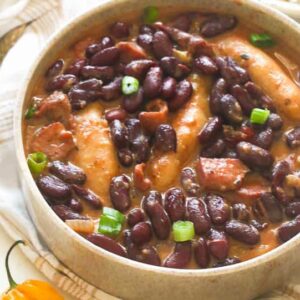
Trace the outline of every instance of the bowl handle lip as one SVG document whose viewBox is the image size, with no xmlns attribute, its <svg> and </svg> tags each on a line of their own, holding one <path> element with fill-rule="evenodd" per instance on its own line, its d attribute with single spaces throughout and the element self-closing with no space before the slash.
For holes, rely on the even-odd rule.
<svg viewBox="0 0 300 300">
<path fill-rule="evenodd" d="M 102 10 L 114 9 L 116 5 L 128 2 L 127 0 L 116 0 L 112 1 L 106 1 L 94 6 L 81 15 L 70 21 L 64 24 L 63 28 L 59 28 L 51 37 L 47 42 L 24 78 L 18 93 L 14 111 L 14 126 L 13 130 L 17 161 L 21 177 L 26 181 L 26 185 L 31 188 L 35 201 L 39 201 L 43 208 L 51 214 L 51 218 L 56 218 L 61 225 L 61 227 L 69 236 L 77 241 L 80 245 L 88 250 L 121 264 L 126 267 L 132 267 L 144 271 L 153 272 L 159 274 L 167 274 L 170 276 L 189 276 L 206 277 L 229 274 L 235 272 L 242 272 L 249 268 L 253 269 L 261 264 L 269 264 L 275 257 L 284 255 L 286 251 L 291 250 L 296 247 L 300 248 L 300 235 L 296 236 L 287 242 L 281 245 L 269 252 L 244 262 L 234 265 L 220 268 L 202 269 L 187 269 L 182 270 L 178 269 L 170 269 L 144 264 L 125 258 L 116 255 L 98 247 L 92 244 L 82 237 L 74 232 L 51 210 L 39 191 L 31 174 L 27 166 L 23 144 L 22 130 L 23 116 L 23 108 L 27 91 L 27 86 L 37 67 L 50 48 L 54 47 L 55 41 L 63 37 L 66 31 L 71 31 L 77 24 L 95 14 L 99 14 Z M 271 15 L 278 21 L 285 24 L 291 30 L 296 31 L 300 36 L 300 26 L 298 23 L 282 13 L 255 0 L 228 0 L 237 6 L 237 2 L 242 2 L 243 5 L 247 5 L 251 10 L 258 11 Z M 138 3 L 138 0 L 132 0 Z"/>
</svg>

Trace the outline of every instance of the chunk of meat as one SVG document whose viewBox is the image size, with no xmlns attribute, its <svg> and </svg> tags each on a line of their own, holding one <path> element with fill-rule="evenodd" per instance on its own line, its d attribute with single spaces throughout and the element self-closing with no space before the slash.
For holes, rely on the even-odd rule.
<svg viewBox="0 0 300 300">
<path fill-rule="evenodd" d="M 74 132 L 77 143 L 78 151 L 74 151 L 70 157 L 70 161 L 77 166 L 83 169 L 87 176 L 87 180 L 84 186 L 90 189 L 100 197 L 103 201 L 104 206 L 110 205 L 108 194 L 109 185 L 112 178 L 117 175 L 119 170 L 117 156 L 115 155 L 116 151 L 110 136 L 110 132 L 107 121 L 102 117 L 103 113 L 103 109 L 100 104 L 95 102 L 79 112 L 75 117 L 74 124 Z"/>
<path fill-rule="evenodd" d="M 134 168 L 133 175 L 134 185 L 137 189 L 141 191 L 145 191 L 149 189 L 151 186 L 151 181 L 147 178 L 145 177 L 145 173 L 144 173 L 146 165 L 145 163 L 140 163 L 142 164 L 137 164 Z"/>
<path fill-rule="evenodd" d="M 243 184 L 237 191 L 237 193 L 236 193 L 239 199 L 247 201 L 248 200 L 255 200 L 260 198 L 262 194 L 267 193 L 265 192 L 270 192 L 270 187 L 256 183 L 251 183 L 247 184 Z"/>
<path fill-rule="evenodd" d="M 253 81 L 260 86 L 265 94 L 271 97 L 277 109 L 287 117 L 297 121 L 300 121 L 300 89 L 288 76 L 282 69 L 275 60 L 262 50 L 252 46 L 249 42 L 244 39 L 234 35 L 230 35 L 222 39 L 218 44 L 219 49 L 221 53 L 232 57 L 239 63 L 248 70 L 250 76 Z M 246 54 L 249 56 L 249 60 L 243 60 L 241 56 L 242 54 Z"/>
<path fill-rule="evenodd" d="M 172 126 L 176 132 L 177 138 L 177 152 L 169 152 L 164 154 L 156 153 L 147 165 L 147 173 L 149 176 L 154 188 L 162 191 L 171 186 L 174 181 L 180 172 L 180 170 L 183 165 L 192 155 L 197 147 L 198 141 L 197 135 L 208 119 L 209 111 L 207 101 L 211 84 L 210 79 L 197 75 L 190 78 L 194 88 L 194 92 L 189 102 L 184 105 L 178 112 L 176 116 L 172 122 Z"/>
<path fill-rule="evenodd" d="M 36 131 L 33 136 L 31 143 L 31 152 L 42 152 L 46 154 L 50 160 L 61 160 L 67 157 L 67 156 L 76 146 L 74 141 L 72 132 L 66 130 L 64 125 L 59 122 L 55 122 L 41 128 Z"/>
<path fill-rule="evenodd" d="M 197 171 L 200 184 L 204 187 L 208 189 L 222 191 L 234 190 L 238 188 L 242 183 L 242 181 L 246 174 L 249 170 L 239 159 L 223 158 L 208 158 L 200 157 L 197 163 Z"/>
<path fill-rule="evenodd" d="M 58 91 L 56 91 L 49 96 L 43 99 L 39 106 L 38 111 L 37 111 L 35 116 L 40 117 L 44 116 L 50 120 L 55 121 L 59 121 L 67 125 L 69 122 L 70 117 L 71 113 L 71 106 L 68 98 L 67 95 L 62 92 Z"/>
</svg>

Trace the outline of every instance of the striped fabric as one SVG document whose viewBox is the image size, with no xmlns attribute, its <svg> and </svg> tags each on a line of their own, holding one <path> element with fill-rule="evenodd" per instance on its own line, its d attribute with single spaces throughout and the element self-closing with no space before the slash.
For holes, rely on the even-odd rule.
<svg viewBox="0 0 300 300">
<path fill-rule="evenodd" d="M 27 29 L 25 33 L 7 55 L 0 69 L 0 186 L 0 223 L 13 240 L 22 239 L 27 241 L 27 247 L 20 246 L 24 254 L 54 285 L 71 295 L 72 299 L 93 300 L 108 300 L 117 299 L 94 287 L 84 281 L 68 269 L 56 259 L 39 238 L 32 222 L 26 210 L 18 182 L 12 138 L 12 120 L 14 103 L 19 86 L 30 65 L 51 34 L 69 20 L 92 6 L 99 4 L 100 0 L 50 0 L 46 1 L 38 0 L 31 0 L 25 10 L 10 24 L 10 29 L 24 22 L 30 22 L 34 20 Z M 294 277 L 293 282 L 282 289 L 273 292 L 259 299 L 277 300 L 281 299 L 292 300 L 300 299 L 300 284 L 298 285 L 300 278 L 299 274 Z"/>
</svg>

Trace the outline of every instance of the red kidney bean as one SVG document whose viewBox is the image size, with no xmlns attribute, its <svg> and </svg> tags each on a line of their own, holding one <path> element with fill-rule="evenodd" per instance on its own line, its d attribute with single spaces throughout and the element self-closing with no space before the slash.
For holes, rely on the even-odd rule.
<svg viewBox="0 0 300 300">
<path fill-rule="evenodd" d="M 116 147 L 119 149 L 125 148 L 128 144 L 128 131 L 124 124 L 122 123 L 118 120 L 115 120 L 110 123 L 110 131 L 112 139 Z"/>
<path fill-rule="evenodd" d="M 248 208 L 247 210 L 247 206 L 243 203 L 234 203 L 232 207 L 233 218 L 239 221 L 244 222 L 248 222 L 250 218 L 250 214 Z"/>
<path fill-rule="evenodd" d="M 153 51 L 155 55 L 158 59 L 160 59 L 166 56 L 172 56 L 173 52 L 173 47 L 172 43 L 167 34 L 162 31 L 156 31 L 153 37 Z"/>
<path fill-rule="evenodd" d="M 114 46 L 112 47 L 111 47 L 103 49 L 95 54 L 91 57 L 90 62 L 91 65 L 102 66 L 110 66 L 116 63 L 120 56 L 120 49 Z"/>
<path fill-rule="evenodd" d="M 273 184 L 272 188 L 272 192 L 278 201 L 284 206 L 286 206 L 291 200 L 291 196 L 287 194 L 283 188 L 279 186 L 274 186 Z"/>
<path fill-rule="evenodd" d="M 217 263 L 213 265 L 213 268 L 223 267 L 228 266 L 239 263 L 241 262 L 239 258 L 235 257 L 230 257 L 226 258 L 223 262 L 217 262 Z"/>
<path fill-rule="evenodd" d="M 57 90 L 69 91 L 71 87 L 77 83 L 78 81 L 77 77 L 71 74 L 61 74 L 63 75 L 58 75 L 49 79 L 45 87 L 48 92 L 51 92 Z"/>
<path fill-rule="evenodd" d="M 177 242 L 175 245 L 174 251 L 167 257 L 163 264 L 164 267 L 173 268 L 184 268 L 187 266 L 191 259 L 192 255 L 192 246 L 191 241 L 186 241 L 188 242 Z"/>
<path fill-rule="evenodd" d="M 176 28 L 183 31 L 188 32 L 191 26 L 192 22 L 190 15 L 184 14 L 182 14 L 178 16 L 172 21 L 171 25 Z"/>
<path fill-rule="evenodd" d="M 110 252 L 120 256 L 127 257 L 127 254 L 125 250 L 121 245 L 111 238 L 101 234 L 97 233 L 93 233 L 86 236 L 86 239 L 97 246 L 102 248 Z"/>
<path fill-rule="evenodd" d="M 160 62 L 160 64 L 164 72 L 168 75 L 173 77 L 177 79 L 181 79 L 189 75 L 191 71 L 191 69 L 187 66 L 179 62 L 176 58 L 171 56 L 172 57 L 163 57 Z"/>
<path fill-rule="evenodd" d="M 130 211 L 129 212 L 127 216 L 127 222 L 130 227 L 132 227 L 137 224 L 137 223 L 142 222 L 145 220 L 145 216 L 143 210 L 139 208 L 135 208 Z"/>
<path fill-rule="evenodd" d="M 105 118 L 109 123 L 115 120 L 124 121 L 125 121 L 126 117 L 127 117 L 127 113 L 124 109 L 120 108 L 114 108 L 105 112 Z"/>
<path fill-rule="evenodd" d="M 268 227 L 268 223 L 264 222 L 260 222 L 254 219 L 252 220 L 251 220 L 249 224 L 254 227 L 259 231 L 261 231 L 267 228 Z"/>
<path fill-rule="evenodd" d="M 86 181 L 86 176 L 83 170 L 80 168 L 74 165 L 69 162 L 66 164 L 60 161 L 54 161 L 49 164 L 49 169 L 50 173 L 51 173 L 59 178 L 65 182 L 69 183 L 82 184 Z"/>
<path fill-rule="evenodd" d="M 129 113 L 134 113 L 140 109 L 143 103 L 144 97 L 144 92 L 142 88 L 140 88 L 136 93 L 126 96 L 125 95 L 122 99 L 122 104 L 121 102 L 122 108 L 123 108 Z"/>
<path fill-rule="evenodd" d="M 171 228 L 171 224 L 168 215 L 161 204 L 161 194 L 155 191 L 150 191 L 143 199 L 143 203 L 142 203 L 145 211 L 149 218 L 150 218 L 153 229 L 158 239 L 163 240 L 167 239 L 169 236 Z"/>
<path fill-rule="evenodd" d="M 185 214 L 185 197 L 183 191 L 179 188 L 171 188 L 166 192 L 165 196 L 164 205 L 165 209 L 168 214 L 171 221 L 175 222 L 179 220 L 184 220 Z"/>
<path fill-rule="evenodd" d="M 72 210 L 75 212 L 80 213 L 83 211 L 83 207 L 81 203 L 78 199 L 73 198 L 69 201 L 68 205 L 71 209 Z"/>
<path fill-rule="evenodd" d="M 163 78 L 162 71 L 159 67 L 151 67 L 147 73 L 143 84 L 144 94 L 146 98 L 154 98 L 159 96 L 161 92 L 162 86 L 162 82 Z"/>
<path fill-rule="evenodd" d="M 267 150 L 270 148 L 273 141 L 273 132 L 271 128 L 268 128 L 258 133 L 252 138 L 251 142 L 257 146 Z"/>
<path fill-rule="evenodd" d="M 126 167 L 130 167 L 133 163 L 133 154 L 129 149 L 125 148 L 118 150 L 117 154 L 119 162 L 120 162 L 122 166 Z"/>
<path fill-rule="evenodd" d="M 221 157 L 224 152 L 226 148 L 226 144 L 223 139 L 218 139 L 214 142 L 204 147 L 201 151 L 201 157 L 205 157 L 212 158 Z"/>
<path fill-rule="evenodd" d="M 300 201 L 296 201 L 298 202 L 293 202 L 289 203 L 285 209 L 285 211 L 286 215 L 290 218 L 296 217 L 296 216 L 300 215 Z"/>
<path fill-rule="evenodd" d="M 175 79 L 171 77 L 166 77 L 168 78 L 165 78 L 162 85 L 162 89 L 161 94 L 163 98 L 168 99 L 169 99 L 175 96 L 176 90 L 176 85 L 177 83 Z"/>
<path fill-rule="evenodd" d="M 235 239 L 241 242 L 251 245 L 257 244 L 260 240 L 260 235 L 258 231 L 255 227 L 240 222 L 236 220 L 232 220 L 228 222 L 227 222 L 225 226 L 225 229 L 226 233 Z"/>
<path fill-rule="evenodd" d="M 120 97 L 121 95 L 121 86 L 122 78 L 120 77 L 116 77 L 113 81 L 108 84 L 103 86 L 102 89 L 102 99 L 105 101 L 111 101 L 116 99 Z"/>
<path fill-rule="evenodd" d="M 155 32 L 155 28 L 152 25 L 148 24 L 143 24 L 141 25 L 140 25 L 139 29 L 139 33 L 142 34 L 152 34 L 152 36 Z"/>
<path fill-rule="evenodd" d="M 103 36 L 100 40 L 100 44 L 102 48 L 103 49 L 107 48 L 112 47 L 115 45 L 115 41 L 109 36 Z"/>
<path fill-rule="evenodd" d="M 207 38 L 216 36 L 234 28 L 237 24 L 237 20 L 235 16 L 231 16 L 229 15 L 227 16 L 214 16 L 210 18 L 207 19 L 202 25 L 201 30 L 201 34 L 205 37 Z"/>
<path fill-rule="evenodd" d="M 181 184 L 187 195 L 192 196 L 199 196 L 200 194 L 200 186 L 197 181 L 197 176 L 195 171 L 193 170 L 195 169 L 189 168 L 188 167 L 183 169 L 182 168 L 180 179 Z"/>
<path fill-rule="evenodd" d="M 129 178 L 125 175 L 121 175 L 112 178 L 110 185 L 109 194 L 110 192 L 110 198 L 115 209 L 119 210 L 119 211 L 123 212 L 127 211 L 130 207 L 131 205 L 130 186 L 130 182 Z"/>
<path fill-rule="evenodd" d="M 272 185 L 276 186 L 280 186 L 283 182 L 285 178 L 291 171 L 289 163 L 285 160 L 281 160 L 281 161 L 276 162 L 272 168 L 271 173 Z"/>
<path fill-rule="evenodd" d="M 73 87 L 68 94 L 69 99 L 73 110 L 79 110 L 83 108 L 90 102 L 94 101 L 102 96 L 102 93 L 97 91 L 89 90 L 78 89 Z"/>
<path fill-rule="evenodd" d="M 194 256 L 195 260 L 199 267 L 203 268 L 207 268 L 209 264 L 210 260 L 210 257 L 208 249 L 207 244 L 204 238 L 200 237 L 198 241 L 195 242 L 194 252 Z"/>
<path fill-rule="evenodd" d="M 184 105 L 185 103 L 189 101 L 191 97 L 193 92 L 193 88 L 191 84 L 188 80 L 181 80 L 177 85 L 176 89 L 175 96 L 169 100 L 168 106 L 170 110 L 170 111 L 174 111 L 178 109 Z"/>
<path fill-rule="evenodd" d="M 247 142 L 239 142 L 237 145 L 236 149 L 240 159 L 244 162 L 251 167 L 266 168 L 270 167 L 272 164 L 274 160 L 270 152 L 264 149 Z"/>
<path fill-rule="evenodd" d="M 222 110 L 220 100 L 226 93 L 227 89 L 227 85 L 226 81 L 222 78 L 219 78 L 215 83 L 212 88 L 209 100 L 210 111 L 214 114 L 217 115 L 222 113 Z"/>
<path fill-rule="evenodd" d="M 85 56 L 88 58 L 90 58 L 98 52 L 102 50 L 103 50 L 103 48 L 101 44 L 99 43 L 92 43 L 94 44 L 91 44 L 86 48 L 85 52 Z"/>
<path fill-rule="evenodd" d="M 238 156 L 236 152 L 234 150 L 230 149 L 225 149 L 224 153 L 223 153 L 222 157 L 227 158 L 234 158 L 234 159 L 238 158 Z"/>
<path fill-rule="evenodd" d="M 130 119 L 126 119 L 125 124 L 128 129 L 129 137 L 130 142 L 133 143 L 137 138 L 138 140 L 139 136 L 143 134 L 143 131 L 140 120 L 139 119 L 131 118 Z"/>
<path fill-rule="evenodd" d="M 81 75 L 85 78 L 96 78 L 102 80 L 103 82 L 107 82 L 111 81 L 114 77 L 114 70 L 112 67 L 106 66 L 92 66 L 86 65 L 88 66 L 84 66 L 81 70 Z"/>
<path fill-rule="evenodd" d="M 254 108 L 257 107 L 257 103 L 252 99 L 246 89 L 244 89 L 241 85 L 237 84 L 236 84 L 232 86 L 230 90 L 231 94 L 236 98 L 239 103 L 241 107 L 243 112 L 247 115 L 249 115 Z"/>
<path fill-rule="evenodd" d="M 63 204 L 58 204 L 60 205 L 55 205 L 51 206 L 51 207 L 58 217 L 64 221 L 68 220 L 77 219 L 82 220 L 86 220 L 89 219 L 85 216 L 80 215 L 79 213 L 75 212 L 69 207 Z"/>
<path fill-rule="evenodd" d="M 289 131 L 285 134 L 287 145 L 291 148 L 295 148 L 299 146 L 300 144 L 300 127 L 295 127 L 295 128 Z"/>
<path fill-rule="evenodd" d="M 152 233 L 151 226 L 149 223 L 145 222 L 142 222 L 138 223 L 132 228 L 131 235 L 133 243 L 137 245 L 141 245 L 146 243 L 150 241 L 152 237 Z"/>
<path fill-rule="evenodd" d="M 79 59 L 69 65 L 66 69 L 64 73 L 66 74 L 70 74 L 74 75 L 78 77 L 80 74 L 82 69 L 85 65 L 86 64 L 86 60 L 84 59 Z"/>
<path fill-rule="evenodd" d="M 173 151 L 176 152 L 177 144 L 177 139 L 176 132 L 171 125 L 167 124 L 160 124 L 156 129 L 155 133 L 154 144 L 155 148 L 163 152 Z"/>
<path fill-rule="evenodd" d="M 294 220 L 287 222 L 283 223 L 278 229 L 277 231 L 279 238 L 282 242 L 285 242 L 297 235 L 300 231 L 300 216 L 297 216 Z"/>
<path fill-rule="evenodd" d="M 126 66 L 124 71 L 125 75 L 133 76 L 134 77 L 140 80 L 142 80 L 151 67 L 152 67 L 156 66 L 156 62 L 152 61 L 154 60 L 146 59 L 142 59 L 140 60 L 136 60 L 132 61 L 128 64 Z"/>
<path fill-rule="evenodd" d="M 231 57 L 217 57 L 216 60 L 217 65 L 220 71 L 222 77 L 224 78 L 226 82 L 232 85 L 237 84 L 241 84 L 246 83 L 249 79 L 249 75 L 247 71 L 236 63 Z"/>
<path fill-rule="evenodd" d="M 129 27 L 127 23 L 121 22 L 117 22 L 113 24 L 111 28 L 111 32 L 114 37 L 119 38 L 119 39 L 128 37 L 130 33 Z"/>
<path fill-rule="evenodd" d="M 243 126 L 243 123 L 239 130 L 235 130 L 233 126 L 227 125 L 223 125 L 223 132 L 225 137 L 225 141 L 229 144 L 233 146 L 235 146 L 238 142 L 243 141 L 247 141 L 253 137 L 254 135 L 254 131 L 251 127 Z"/>
<path fill-rule="evenodd" d="M 225 94 L 225 95 L 221 97 L 220 102 L 223 114 L 227 120 L 233 123 L 237 123 L 238 124 L 242 122 L 243 120 L 243 116 L 241 107 L 236 98 L 229 94 Z"/>
<path fill-rule="evenodd" d="M 276 112 L 276 108 L 274 104 L 272 99 L 269 96 L 265 95 L 263 96 L 262 96 L 260 100 L 261 106 L 262 108 L 267 109 L 272 112 Z"/>
<path fill-rule="evenodd" d="M 216 225 L 221 225 L 225 223 L 230 217 L 230 209 L 228 205 L 225 201 L 224 198 L 218 195 L 210 194 L 209 193 L 206 197 L 207 206 L 209 215 L 210 215 L 212 222 Z"/>
<path fill-rule="evenodd" d="M 218 134 L 222 129 L 223 122 L 221 118 L 217 116 L 213 117 L 211 117 L 203 127 L 198 136 L 199 142 L 202 143 L 208 143 L 213 141 Z"/>
<path fill-rule="evenodd" d="M 45 74 L 45 76 L 49 78 L 52 77 L 59 75 L 62 71 L 64 66 L 64 61 L 63 59 L 59 59 L 53 63 L 48 69 Z"/>
<path fill-rule="evenodd" d="M 282 209 L 279 203 L 276 199 L 272 194 L 273 193 L 267 193 L 267 192 L 262 194 L 260 200 L 262 204 L 266 214 L 269 220 L 273 223 L 277 223 L 282 221 L 283 216 Z"/>
<path fill-rule="evenodd" d="M 220 260 L 224 260 L 228 255 L 229 251 L 229 242 L 227 238 L 225 233 L 222 231 L 218 231 L 214 229 L 211 229 L 208 233 L 208 237 L 207 244 L 209 252 L 211 255 Z"/>
<path fill-rule="evenodd" d="M 275 113 L 271 113 L 269 116 L 269 117 L 266 124 L 267 126 L 274 130 L 279 130 L 281 129 L 283 125 L 283 121 L 281 117 L 277 114 Z"/>
<path fill-rule="evenodd" d="M 189 198 L 187 199 L 186 210 L 186 219 L 194 223 L 195 230 L 196 234 L 201 234 L 206 232 L 210 229 L 211 225 L 211 222 L 210 217 L 207 211 L 207 208 L 205 203 L 201 198 L 197 198 L 193 197 L 194 198 Z"/>
<path fill-rule="evenodd" d="M 44 196 L 50 199 L 50 201 L 53 200 L 58 201 L 63 203 L 70 199 L 71 197 L 71 190 L 68 184 L 65 183 L 60 179 L 52 175 L 47 175 L 45 176 L 40 176 L 37 180 L 37 184 L 39 188 L 39 189 Z"/>
<path fill-rule="evenodd" d="M 146 51 L 150 52 L 152 51 L 153 39 L 153 34 L 146 33 L 138 35 L 137 40 L 138 45 L 145 49 Z"/>
<path fill-rule="evenodd" d="M 82 81 L 81 81 L 73 87 L 75 89 L 82 90 L 90 92 L 93 91 L 97 91 L 97 92 L 101 91 L 102 87 L 102 83 L 101 81 L 94 78 L 86 80 Z"/>
<path fill-rule="evenodd" d="M 197 71 L 199 71 L 204 74 L 207 75 L 213 75 L 217 73 L 218 73 L 218 67 L 214 60 L 208 56 L 204 56 L 204 55 L 195 59 L 193 64 Z"/>
<path fill-rule="evenodd" d="M 89 189 L 82 187 L 78 185 L 72 184 L 72 188 L 76 195 L 77 195 L 82 199 L 84 200 L 91 206 L 95 209 L 99 209 L 102 208 L 102 203 L 100 197 L 94 193 Z"/>
<path fill-rule="evenodd" d="M 251 81 L 247 81 L 244 86 L 252 98 L 256 99 L 257 100 L 261 100 L 261 99 L 264 95 L 264 94 L 261 89 L 261 88 Z"/>
</svg>

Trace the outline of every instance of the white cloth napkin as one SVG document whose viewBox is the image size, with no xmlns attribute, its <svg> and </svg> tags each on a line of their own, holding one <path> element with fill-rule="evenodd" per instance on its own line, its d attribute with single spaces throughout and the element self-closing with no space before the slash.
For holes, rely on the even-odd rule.
<svg viewBox="0 0 300 300">
<path fill-rule="evenodd" d="M 27 212 L 19 186 L 14 147 L 12 136 L 12 119 L 14 104 L 19 86 L 29 67 L 49 36 L 67 21 L 91 7 L 104 1 L 90 0 L 31 0 L 26 8 L 27 14 L 24 9 L 22 13 L 24 23 L 28 21 L 32 15 L 36 20 L 28 28 L 25 33 L 7 55 L 0 69 L 0 223 L 5 231 L 15 240 L 22 239 L 28 241 L 29 247 L 21 247 L 22 251 L 37 268 L 51 281 L 59 288 L 68 293 L 75 299 L 90 300 L 107 300 L 118 299 L 92 286 L 70 271 L 51 254 L 43 242 L 38 236 L 35 228 Z M 262 298 L 271 300 L 280 299 L 292 300 L 300 299 L 300 284 L 290 284 L 283 290 L 277 290 Z"/>
</svg>

